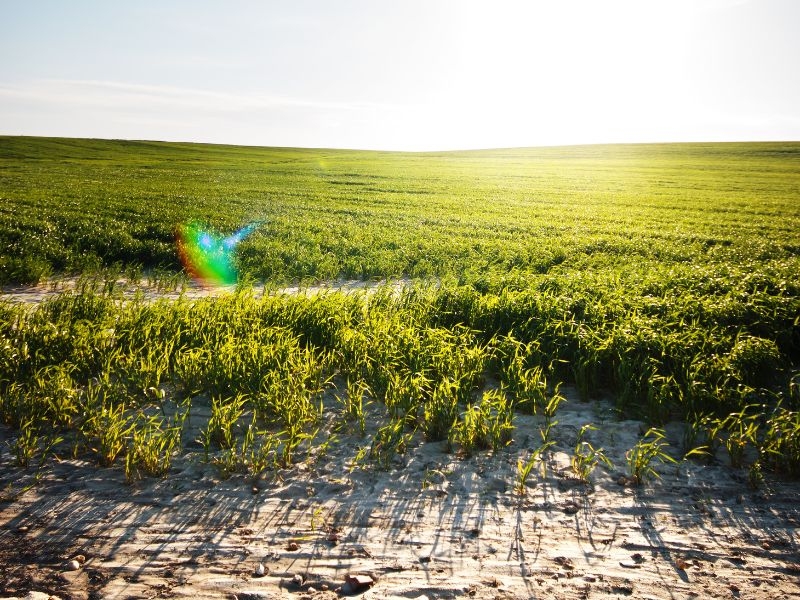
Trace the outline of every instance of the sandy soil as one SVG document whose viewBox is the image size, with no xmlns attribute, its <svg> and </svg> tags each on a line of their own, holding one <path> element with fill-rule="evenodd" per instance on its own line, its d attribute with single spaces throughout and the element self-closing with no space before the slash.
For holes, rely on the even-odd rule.
<svg viewBox="0 0 800 600">
<path fill-rule="evenodd" d="M 132 299 L 138 295 L 150 300 L 165 298 L 174 300 L 179 298 L 194 299 L 232 294 L 237 290 L 237 285 L 207 285 L 193 280 L 161 283 L 146 278 L 134 284 L 122 278 L 112 282 L 113 292 L 123 299 Z M 337 280 L 321 283 L 270 288 L 255 284 L 252 289 L 256 297 L 266 294 L 315 294 L 329 291 L 346 292 L 372 291 L 388 285 L 397 290 L 408 285 L 410 280 L 401 278 L 389 281 L 383 280 Z M 50 280 L 36 285 L 18 286 L 0 286 L 0 299 L 30 305 L 34 305 L 67 291 L 75 290 L 79 285 L 79 279 L 75 277 L 63 277 Z M 107 287 L 107 283 L 99 278 L 95 283 L 95 287 L 99 292 Z"/>
<path fill-rule="evenodd" d="M 315 455 L 289 469 L 268 473 L 256 482 L 239 475 L 223 481 L 213 466 L 205 463 L 191 433 L 207 421 L 209 407 L 194 407 L 184 454 L 176 459 L 169 476 L 126 485 L 121 468 L 102 469 L 79 458 L 54 461 L 39 474 L 14 468 L 6 449 L 0 457 L 0 580 L 1 595 L 23 597 L 34 590 L 60 598 L 335 598 L 347 592 L 374 599 L 471 598 L 800 598 L 800 484 L 770 481 L 760 491 L 747 488 L 746 473 L 720 463 L 704 465 L 689 462 L 661 467 L 662 479 L 639 487 L 620 485 L 625 452 L 640 436 L 641 422 L 612 420 L 602 403 L 583 404 L 569 393 L 557 417 L 556 446 L 545 471 L 532 475 L 524 495 L 514 492 L 518 459 L 538 445 L 541 417 L 518 416 L 514 443 L 496 454 L 483 453 L 464 460 L 445 452 L 443 444 L 418 441 L 386 471 L 351 466 L 358 448 L 369 443 L 369 434 L 340 432 L 324 456 Z M 570 476 L 569 457 L 579 427 L 589 421 L 601 426 L 588 439 L 605 448 L 615 467 L 596 469 L 588 486 Z M 364 586 L 344 585 L 348 575 L 368 575 Z M 668 427 L 672 443 L 679 445 L 680 426 Z M 336 426 L 332 412 L 327 427 Z"/>
</svg>

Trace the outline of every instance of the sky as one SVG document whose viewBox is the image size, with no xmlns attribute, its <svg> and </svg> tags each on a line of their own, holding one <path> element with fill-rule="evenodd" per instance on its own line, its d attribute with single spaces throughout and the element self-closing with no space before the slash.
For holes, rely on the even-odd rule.
<svg viewBox="0 0 800 600">
<path fill-rule="evenodd" d="M 267 0 L 138 0 L 134 2 L 93 0 L 0 0 L 0 134 L 186 141 L 271 146 L 347 148 L 413 151 L 628 142 L 800 140 L 800 0 Z"/>
</svg>

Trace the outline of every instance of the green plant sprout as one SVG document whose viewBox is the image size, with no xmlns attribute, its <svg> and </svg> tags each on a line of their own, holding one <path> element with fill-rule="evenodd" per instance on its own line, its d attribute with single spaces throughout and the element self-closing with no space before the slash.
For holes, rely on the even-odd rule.
<svg viewBox="0 0 800 600">
<path fill-rule="evenodd" d="M 655 468 L 655 463 L 678 463 L 664 450 L 668 445 L 665 441 L 665 433 L 662 429 L 650 428 L 640 440 L 630 449 L 625 454 L 631 480 L 636 485 L 641 485 L 648 479 L 652 478 L 661 479 Z"/>
<path fill-rule="evenodd" d="M 590 431 L 596 431 L 598 427 L 588 424 L 581 427 L 578 433 L 576 444 L 571 459 L 571 467 L 574 474 L 583 482 L 589 482 L 591 474 L 598 464 L 602 464 L 610 468 L 612 464 L 602 448 L 595 448 L 592 444 L 585 440 L 586 433 Z"/>
</svg>

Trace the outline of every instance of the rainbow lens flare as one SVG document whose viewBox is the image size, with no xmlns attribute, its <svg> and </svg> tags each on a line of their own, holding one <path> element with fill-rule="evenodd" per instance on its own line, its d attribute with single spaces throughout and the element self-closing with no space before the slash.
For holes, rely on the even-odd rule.
<svg viewBox="0 0 800 600">
<path fill-rule="evenodd" d="M 260 222 L 256 222 L 249 224 L 227 237 L 223 238 L 211 232 L 196 220 L 178 228 L 177 237 L 178 252 L 185 268 L 190 275 L 205 285 L 231 285 L 236 283 L 238 279 L 238 271 L 234 258 L 234 250 L 239 243 L 257 228 Z"/>
</svg>

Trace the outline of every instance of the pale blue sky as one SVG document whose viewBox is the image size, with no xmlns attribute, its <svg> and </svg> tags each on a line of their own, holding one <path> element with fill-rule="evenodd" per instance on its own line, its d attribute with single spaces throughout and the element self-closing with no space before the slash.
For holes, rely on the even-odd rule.
<svg viewBox="0 0 800 600">
<path fill-rule="evenodd" d="M 749 140 L 800 140 L 800 2 L 793 0 L 527 0 L 368 0 L 204 1 L 0 0 L 0 134 L 171 140 L 263 145 L 419 150 L 616 142 Z"/>
</svg>

